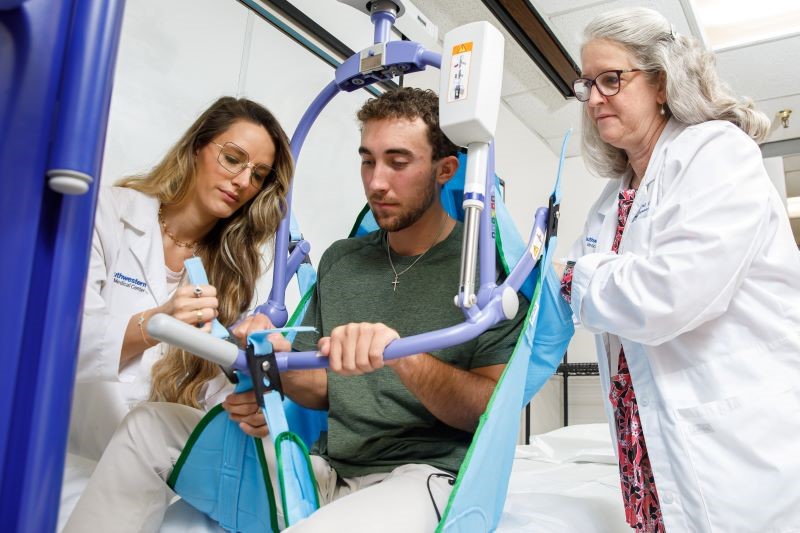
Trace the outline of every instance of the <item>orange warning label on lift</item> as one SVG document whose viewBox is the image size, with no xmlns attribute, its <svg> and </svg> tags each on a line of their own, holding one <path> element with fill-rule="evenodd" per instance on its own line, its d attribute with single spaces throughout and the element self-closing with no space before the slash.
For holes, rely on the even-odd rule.
<svg viewBox="0 0 800 533">
<path fill-rule="evenodd" d="M 473 48 L 473 42 L 469 41 L 471 42 L 461 43 L 453 46 L 452 55 L 455 55 L 463 53 L 471 52 Z"/>
<path fill-rule="evenodd" d="M 473 47 L 473 41 L 453 45 L 453 50 L 452 57 L 449 69 L 449 78 L 447 99 L 448 103 L 467 99 L 471 59 Z"/>
</svg>

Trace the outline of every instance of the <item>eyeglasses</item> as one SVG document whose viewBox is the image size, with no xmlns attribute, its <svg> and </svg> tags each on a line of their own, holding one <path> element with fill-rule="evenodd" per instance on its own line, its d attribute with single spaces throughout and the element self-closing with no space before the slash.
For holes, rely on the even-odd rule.
<svg viewBox="0 0 800 533">
<path fill-rule="evenodd" d="M 594 79 L 582 78 L 577 79 L 572 83 L 573 90 L 578 101 L 582 102 L 586 102 L 590 99 L 592 85 L 596 86 L 599 93 L 604 96 L 608 97 L 616 95 L 620 91 L 621 85 L 621 73 L 640 72 L 642 69 L 628 69 L 626 70 L 611 70 L 600 73 Z"/>
<path fill-rule="evenodd" d="M 217 160 L 220 166 L 232 174 L 237 175 L 244 171 L 248 166 L 251 170 L 250 177 L 250 182 L 254 188 L 260 189 L 264 187 L 270 177 L 272 171 L 272 167 L 263 163 L 255 164 L 250 160 L 249 155 L 246 151 L 234 143 L 226 142 L 223 146 L 213 141 L 210 143 L 219 147 L 220 151 Z"/>
</svg>

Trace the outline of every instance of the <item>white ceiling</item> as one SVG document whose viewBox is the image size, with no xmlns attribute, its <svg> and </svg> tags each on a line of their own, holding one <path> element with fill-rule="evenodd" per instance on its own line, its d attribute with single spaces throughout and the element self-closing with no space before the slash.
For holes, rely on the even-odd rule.
<svg viewBox="0 0 800 533">
<path fill-rule="evenodd" d="M 752 99 L 756 107 L 773 119 L 773 127 L 767 142 L 800 138 L 800 45 L 800 27 L 796 34 L 752 45 L 732 48 L 717 52 L 717 65 L 721 78 L 729 84 L 735 93 Z M 506 39 L 505 66 L 502 94 L 504 102 L 532 131 L 537 133 L 557 154 L 560 149 L 562 136 L 571 126 L 575 133 L 579 133 L 581 104 L 573 98 L 565 99 L 546 78 L 509 33 L 504 31 Z M 597 14 L 619 7 L 643 6 L 660 11 L 675 27 L 676 31 L 700 37 L 689 0 L 529 0 L 576 64 L 580 65 L 579 49 L 584 28 Z M 438 27 L 440 37 L 454 27 L 477 20 L 488 20 L 502 26 L 480 0 L 413 0 L 414 4 Z M 784 160 L 787 179 L 788 196 L 800 196 L 800 155 Z M 794 110 L 787 129 L 782 127 L 776 113 L 783 109 Z M 580 142 L 570 142 L 567 156 L 579 156 Z M 800 218 L 796 222 L 800 236 Z M 800 10 L 799 1 L 793 10 Z"/>
</svg>

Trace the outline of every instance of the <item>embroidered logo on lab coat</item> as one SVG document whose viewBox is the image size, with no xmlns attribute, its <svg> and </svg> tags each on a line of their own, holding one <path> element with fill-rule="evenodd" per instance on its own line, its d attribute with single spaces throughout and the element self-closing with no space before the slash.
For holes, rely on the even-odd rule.
<svg viewBox="0 0 800 533">
<path fill-rule="evenodd" d="M 593 237 L 589 236 L 585 238 L 585 246 L 588 248 L 596 248 L 597 246 L 597 239 Z"/>
<path fill-rule="evenodd" d="M 631 220 L 631 224 L 640 218 L 645 218 L 648 216 L 650 207 L 649 206 L 649 200 L 639 207 Z"/>
<path fill-rule="evenodd" d="M 132 277 L 125 275 L 120 272 L 116 272 L 113 277 L 113 282 L 116 284 L 133 289 L 135 291 L 144 293 L 147 287 L 147 283 L 134 277 Z"/>
</svg>

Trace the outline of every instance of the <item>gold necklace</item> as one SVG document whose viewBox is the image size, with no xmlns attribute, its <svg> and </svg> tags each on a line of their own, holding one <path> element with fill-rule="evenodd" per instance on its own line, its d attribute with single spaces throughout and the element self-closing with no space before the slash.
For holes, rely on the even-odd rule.
<svg viewBox="0 0 800 533">
<path fill-rule="evenodd" d="M 427 254 L 437 242 L 443 231 L 446 225 L 447 219 L 446 213 L 442 224 L 436 236 L 429 247 L 420 255 L 407 267 L 398 273 L 393 263 L 388 239 L 388 231 L 386 234 L 386 244 L 387 256 L 395 278 L 392 280 L 393 292 L 396 292 L 397 285 L 399 284 L 399 277 L 410 270 L 413 267 L 421 260 L 423 256 Z"/>
<path fill-rule="evenodd" d="M 160 205 L 158 212 L 158 219 L 161 226 L 164 232 L 173 242 L 176 246 L 185 248 L 190 249 L 194 252 L 197 245 L 197 241 L 188 242 L 182 241 L 178 239 L 175 235 L 168 230 L 165 220 L 163 216 L 163 205 Z"/>
</svg>

